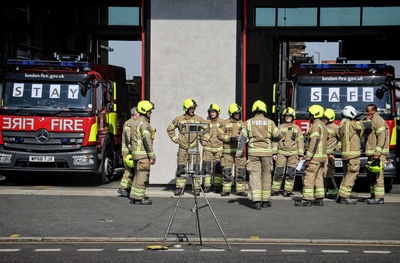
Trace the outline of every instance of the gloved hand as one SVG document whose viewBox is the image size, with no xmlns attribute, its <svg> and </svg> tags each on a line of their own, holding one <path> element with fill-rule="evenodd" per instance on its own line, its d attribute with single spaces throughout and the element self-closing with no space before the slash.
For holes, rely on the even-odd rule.
<svg viewBox="0 0 400 263">
<path fill-rule="evenodd" d="M 124 161 L 127 167 L 132 168 L 134 167 L 134 162 L 132 158 L 132 156 L 133 155 L 129 154 L 125 157 Z"/>
</svg>

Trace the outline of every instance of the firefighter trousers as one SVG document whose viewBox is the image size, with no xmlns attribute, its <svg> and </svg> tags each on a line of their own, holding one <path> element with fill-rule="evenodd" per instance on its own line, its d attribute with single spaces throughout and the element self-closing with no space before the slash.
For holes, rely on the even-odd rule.
<svg viewBox="0 0 400 263">
<path fill-rule="evenodd" d="M 135 165 L 135 176 L 132 185 L 130 195 L 131 198 L 136 200 L 140 200 L 144 199 L 145 196 L 146 184 L 150 170 L 150 160 L 146 158 L 147 159 L 142 159 L 134 161 Z"/>
<path fill-rule="evenodd" d="M 204 181 L 204 185 L 205 187 L 209 187 L 212 185 L 218 187 L 222 185 L 221 163 L 220 165 L 222 154 L 222 152 L 218 152 L 204 151 L 203 154 L 202 172 L 205 176 Z"/>
<path fill-rule="evenodd" d="M 367 175 L 369 179 L 370 185 L 370 189 L 371 197 L 379 199 L 379 198 L 383 198 L 385 197 L 384 178 L 384 173 L 383 168 L 380 173 L 373 173 L 366 169 L 367 171 Z M 379 158 L 384 168 L 385 163 L 386 159 L 386 155 L 380 155 L 380 157 Z M 369 156 L 368 160 L 372 160 L 374 158 Z"/>
<path fill-rule="evenodd" d="M 183 188 L 186 184 L 187 178 L 181 176 L 186 174 L 187 170 L 188 156 L 192 159 L 193 157 L 193 167 L 192 167 L 195 172 L 196 170 L 199 175 L 200 171 L 200 156 L 199 154 L 193 155 L 188 155 L 188 150 L 183 148 L 179 147 L 177 155 L 177 161 L 176 182 L 176 188 Z M 200 189 L 201 182 L 201 178 L 196 178 L 198 179 L 194 179 L 193 185 L 196 189 Z"/>
<path fill-rule="evenodd" d="M 235 157 L 235 153 L 224 153 L 221 159 L 222 172 L 223 176 L 222 181 L 222 191 L 230 193 L 232 185 L 233 178 L 232 174 L 234 170 L 235 177 L 236 193 L 245 192 L 246 174 L 246 158 L 244 157 L 239 160 Z M 235 168 L 235 170 L 232 169 Z"/>
<path fill-rule="evenodd" d="M 257 157 L 255 156 L 250 156 L 247 162 L 246 167 L 250 174 L 250 181 L 251 193 L 253 202 L 262 201 L 266 202 L 270 200 L 271 192 L 271 175 L 272 157 L 268 156 Z"/>
<path fill-rule="evenodd" d="M 338 188 L 334 177 L 335 171 L 335 160 L 334 155 L 328 155 L 328 158 L 324 168 L 324 184 L 327 191 L 327 194 L 333 195 L 337 195 L 338 193 Z"/>
<path fill-rule="evenodd" d="M 351 192 L 356 180 L 359 173 L 360 167 L 360 157 L 357 157 L 346 160 L 343 160 L 343 164 L 344 176 L 342 179 L 340 186 L 338 195 L 343 198 L 347 198 L 346 199 L 350 198 Z"/>
<path fill-rule="evenodd" d="M 277 155 L 276 166 L 273 179 L 272 186 L 272 192 L 279 192 L 281 188 L 282 183 L 285 178 L 284 190 L 288 192 L 292 192 L 294 185 L 296 173 L 296 167 L 299 161 L 299 160 L 297 155 L 286 155 L 279 153 Z"/>
<path fill-rule="evenodd" d="M 310 166 L 306 167 L 305 174 L 303 181 L 304 186 L 303 187 L 303 199 L 306 200 L 314 200 L 314 198 L 324 198 L 325 193 L 324 190 L 324 185 L 323 178 L 324 168 L 325 162 L 319 162 L 311 160 L 309 165 Z"/>
<path fill-rule="evenodd" d="M 125 190 L 127 190 L 131 188 L 133 179 L 134 177 L 134 169 L 132 168 L 130 168 L 125 165 L 124 166 L 124 173 L 121 179 L 120 185 L 119 188 Z"/>
</svg>

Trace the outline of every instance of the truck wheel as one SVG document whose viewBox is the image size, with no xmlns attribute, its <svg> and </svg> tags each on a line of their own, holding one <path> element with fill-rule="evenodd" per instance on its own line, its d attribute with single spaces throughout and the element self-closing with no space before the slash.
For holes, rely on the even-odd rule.
<svg viewBox="0 0 400 263">
<path fill-rule="evenodd" d="M 102 159 L 101 178 L 100 177 L 101 181 L 102 184 L 106 184 L 109 183 L 113 175 L 114 171 L 113 152 L 108 148 L 107 148 L 104 153 L 103 160 Z"/>
<path fill-rule="evenodd" d="M 385 191 L 386 193 L 390 193 L 392 189 L 393 185 L 394 178 L 392 177 L 386 177 L 388 178 L 384 178 L 385 187 Z"/>
</svg>

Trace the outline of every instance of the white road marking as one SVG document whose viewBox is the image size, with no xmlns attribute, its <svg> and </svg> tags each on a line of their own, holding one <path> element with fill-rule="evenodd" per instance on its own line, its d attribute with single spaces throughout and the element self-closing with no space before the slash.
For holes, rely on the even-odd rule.
<svg viewBox="0 0 400 263">
<path fill-rule="evenodd" d="M 36 249 L 33 251 L 38 252 L 58 252 L 62 250 L 60 249 Z"/>
<path fill-rule="evenodd" d="M 183 249 L 168 249 L 166 250 L 160 250 L 163 251 L 177 252 L 181 252 L 185 250 Z"/>
<path fill-rule="evenodd" d="M 143 249 L 118 249 L 118 251 L 123 252 L 137 252 L 145 250 Z"/>
<path fill-rule="evenodd" d="M 389 254 L 392 252 L 390 251 L 363 251 L 364 253 L 371 254 Z"/>
<path fill-rule="evenodd" d="M 96 252 L 103 251 L 103 249 L 77 249 L 77 251 L 82 252 Z"/>
<path fill-rule="evenodd" d="M 227 250 L 224 249 L 201 249 L 198 251 L 205 252 L 222 252 Z"/>
<path fill-rule="evenodd" d="M 321 250 L 322 253 L 349 253 L 349 251 L 345 250 Z"/>
<path fill-rule="evenodd" d="M 296 250 L 282 249 L 281 252 L 292 253 L 304 253 L 307 251 L 305 250 Z"/>
<path fill-rule="evenodd" d="M 16 252 L 20 251 L 20 249 L 0 249 L 0 252 Z"/>
<path fill-rule="evenodd" d="M 242 249 L 239 251 L 244 252 L 265 252 L 268 250 L 264 249 Z"/>
</svg>

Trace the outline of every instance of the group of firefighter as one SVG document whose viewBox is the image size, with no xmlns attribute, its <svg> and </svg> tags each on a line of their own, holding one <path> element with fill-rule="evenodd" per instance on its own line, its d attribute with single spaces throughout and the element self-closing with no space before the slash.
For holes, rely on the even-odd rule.
<svg viewBox="0 0 400 263">
<path fill-rule="evenodd" d="M 229 118 L 224 120 L 219 117 L 220 109 L 218 105 L 212 103 L 208 109 L 208 116 L 206 120 L 194 113 L 198 104 L 192 99 L 186 99 L 183 104 L 184 114 L 176 117 L 168 127 L 167 132 L 173 143 L 178 144 L 175 197 L 184 194 L 188 176 L 188 156 L 195 155 L 190 169 L 200 176 L 194 176 L 192 184 L 194 194 L 198 195 L 202 191 L 220 193 L 222 197 L 230 195 L 234 179 L 236 195 L 246 197 L 246 170 L 249 174 L 250 190 L 254 209 L 259 210 L 271 206 L 271 196 L 282 194 L 286 197 L 292 196 L 296 173 L 304 165 L 303 189 L 302 200 L 295 200 L 295 206 L 305 207 L 314 205 L 322 207 L 324 198 L 336 199 L 337 204 L 356 204 L 357 199 L 351 199 L 351 193 L 360 169 L 361 141 L 365 142 L 365 151 L 368 161 L 366 170 L 370 183 L 370 198 L 366 199 L 368 204 L 384 204 L 384 186 L 383 167 L 389 151 L 389 128 L 385 121 L 378 115 L 376 105 L 371 104 L 366 107 L 366 117 L 358 121 L 358 111 L 352 106 L 345 106 L 341 113 L 342 119 L 339 125 L 335 123 L 335 112 L 331 109 L 325 109 L 319 105 L 312 105 L 308 110 L 311 126 L 304 136 L 299 126 L 294 123 L 296 116 L 294 109 L 288 107 L 283 110 L 281 124 L 277 125 L 265 116 L 267 112 L 267 105 L 261 100 L 255 101 L 251 110 L 254 116 L 245 122 L 241 120 L 242 108 L 235 102 L 228 107 Z M 132 118 L 125 122 L 123 127 L 122 148 L 125 170 L 118 192 L 121 196 L 129 197 L 132 204 L 151 205 L 152 201 L 145 196 L 146 184 L 151 166 L 156 160 L 153 144 L 155 130 L 150 126 L 150 119 L 154 104 L 144 99 L 131 112 Z M 334 151 L 341 151 L 344 176 L 338 189 L 334 178 L 335 170 Z M 186 136 L 192 131 L 184 131 L 188 124 L 207 124 L 207 130 L 197 136 Z M 203 146 L 202 167 L 200 168 L 200 154 L 198 150 L 198 142 Z M 247 159 L 244 151 L 247 144 Z"/>
</svg>

